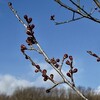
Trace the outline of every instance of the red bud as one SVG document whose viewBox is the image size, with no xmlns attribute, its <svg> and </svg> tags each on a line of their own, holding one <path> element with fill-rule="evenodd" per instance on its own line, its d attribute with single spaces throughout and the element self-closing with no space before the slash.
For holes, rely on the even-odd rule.
<svg viewBox="0 0 100 100">
<path fill-rule="evenodd" d="M 26 19 L 28 19 L 28 16 L 26 15 L 24 15 L 24 19 L 28 20 Z"/>
<path fill-rule="evenodd" d="M 56 59 L 56 62 L 60 62 L 60 59 Z"/>
<path fill-rule="evenodd" d="M 56 64 L 57 63 L 55 59 L 53 58 L 52 57 L 51 62 L 52 64 Z"/>
<path fill-rule="evenodd" d="M 76 73 L 78 70 L 76 67 L 73 71 L 73 73 Z"/>
<path fill-rule="evenodd" d="M 69 60 L 67 60 L 66 63 L 68 65 L 70 65 L 71 64 Z"/>
<path fill-rule="evenodd" d="M 98 63 L 100 60 L 100 58 L 98 58 L 97 61 Z"/>
<path fill-rule="evenodd" d="M 48 89 L 47 88 L 46 93 L 49 93 L 50 91 L 50 89 Z"/>
<path fill-rule="evenodd" d="M 27 50 L 26 46 L 22 44 L 21 47 L 21 51 L 24 52 L 24 50 Z"/>
<path fill-rule="evenodd" d="M 7 5 L 12 6 L 12 3 L 10 2 L 7 3 L 9 4 Z"/>
<path fill-rule="evenodd" d="M 35 68 L 40 69 L 40 66 L 38 65 L 35 66 L 37 67 Z"/>
<path fill-rule="evenodd" d="M 47 73 L 47 70 L 45 68 L 42 72 L 44 73 L 42 74 Z"/>
<path fill-rule="evenodd" d="M 67 75 L 69 77 L 71 77 L 71 73 L 68 72 Z"/>
<path fill-rule="evenodd" d="M 28 23 L 31 23 L 32 22 L 32 18 L 29 18 L 28 21 Z"/>
<path fill-rule="evenodd" d="M 53 65 L 57 68 L 59 67 L 59 64 L 57 64 Z"/>
<path fill-rule="evenodd" d="M 53 79 L 54 77 L 54 75 L 52 74 L 50 74 L 50 78 Z"/>
<path fill-rule="evenodd" d="M 48 76 L 47 75 L 44 77 L 44 81 L 47 81 L 48 80 Z"/>
<path fill-rule="evenodd" d="M 98 57 L 95 53 L 91 55 L 95 56 L 93 57 Z"/>
<path fill-rule="evenodd" d="M 35 40 L 34 42 L 33 37 L 28 37 L 26 41 L 28 44 L 29 45 L 35 44 Z"/>
<path fill-rule="evenodd" d="M 64 54 L 64 58 L 63 56 L 64 59 L 68 58 L 68 54 Z"/>
<path fill-rule="evenodd" d="M 73 58 L 72 55 L 71 57 L 70 55 L 69 58 L 72 62 Z"/>
<path fill-rule="evenodd" d="M 33 24 L 30 26 L 31 28 L 32 29 L 36 26 Z"/>
<path fill-rule="evenodd" d="M 40 71 L 38 70 L 37 68 L 35 71 L 36 73 Z"/>
<path fill-rule="evenodd" d="M 34 32 L 32 32 L 32 31 L 27 29 L 26 33 L 28 34 L 26 35 L 31 35 L 32 37 Z"/>
</svg>

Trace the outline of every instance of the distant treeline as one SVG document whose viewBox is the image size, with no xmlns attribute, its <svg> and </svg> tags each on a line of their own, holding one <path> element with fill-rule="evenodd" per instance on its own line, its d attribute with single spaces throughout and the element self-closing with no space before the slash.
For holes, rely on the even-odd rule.
<svg viewBox="0 0 100 100">
<path fill-rule="evenodd" d="M 0 100 L 83 100 L 81 97 L 76 94 L 73 90 L 69 89 L 67 89 L 67 90 L 63 88 L 57 89 L 57 88 L 53 90 L 49 93 L 47 93 L 45 92 L 45 88 L 41 88 L 31 87 L 33 88 L 20 89 L 16 90 L 13 95 L 9 96 L 2 94 L 0 96 Z M 100 100 L 100 94 L 96 94 L 94 90 L 90 88 L 78 87 L 79 90 L 90 100 Z"/>
</svg>

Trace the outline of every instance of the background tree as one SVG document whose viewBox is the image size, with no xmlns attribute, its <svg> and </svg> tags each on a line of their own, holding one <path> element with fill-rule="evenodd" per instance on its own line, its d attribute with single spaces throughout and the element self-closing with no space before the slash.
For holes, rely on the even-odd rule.
<svg viewBox="0 0 100 100">
<path fill-rule="evenodd" d="M 53 89 L 48 95 L 45 91 L 45 88 L 41 88 L 31 87 L 33 88 L 29 88 L 23 89 L 24 88 L 20 89 L 17 89 L 14 93 L 14 94 L 9 96 L 5 95 L 0 95 L 0 100 L 28 100 L 26 99 L 31 100 L 84 100 L 76 94 L 71 88 L 68 88 L 67 90 L 63 88 L 58 89 L 58 88 Z M 89 88 L 87 88 L 79 86 L 78 89 L 79 87 L 80 91 L 84 91 L 89 100 L 99 100 L 100 98 L 100 94 L 95 94 L 95 91 L 93 89 Z"/>
</svg>

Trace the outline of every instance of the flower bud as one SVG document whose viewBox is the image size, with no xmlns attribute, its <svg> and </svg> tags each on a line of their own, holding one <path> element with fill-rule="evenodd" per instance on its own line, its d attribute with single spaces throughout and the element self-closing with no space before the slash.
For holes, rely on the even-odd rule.
<svg viewBox="0 0 100 100">
<path fill-rule="evenodd" d="M 50 60 L 52 64 L 56 64 L 57 63 L 55 59 L 53 58 Z"/>
<path fill-rule="evenodd" d="M 60 62 L 60 59 L 56 59 L 56 62 Z"/>
<path fill-rule="evenodd" d="M 71 65 L 70 61 L 68 59 L 66 62 L 67 65 Z"/>
<path fill-rule="evenodd" d="M 50 91 L 50 89 L 48 89 L 47 88 L 46 93 L 49 93 Z"/>
<path fill-rule="evenodd" d="M 47 72 L 47 70 L 45 69 L 41 72 L 44 74 L 48 73 Z"/>
<path fill-rule="evenodd" d="M 52 74 L 50 74 L 50 78 L 53 79 L 54 77 L 54 75 Z"/>
<path fill-rule="evenodd" d="M 26 15 L 24 15 L 24 19 L 28 20 L 26 19 L 28 19 L 28 16 Z"/>
<path fill-rule="evenodd" d="M 32 18 L 29 18 L 28 21 L 28 23 L 31 23 L 32 22 Z"/>
<path fill-rule="evenodd" d="M 32 30 L 27 29 L 26 34 L 32 36 L 33 36 L 34 32 L 30 31 Z"/>
<path fill-rule="evenodd" d="M 95 11 L 96 10 L 99 8 L 95 7 Z"/>
<path fill-rule="evenodd" d="M 25 41 L 29 44 L 27 45 L 32 45 L 32 42 L 28 40 Z"/>
<path fill-rule="evenodd" d="M 100 60 L 100 58 L 98 58 L 97 61 L 98 63 Z"/>
<path fill-rule="evenodd" d="M 43 77 L 45 77 L 47 75 L 43 73 L 42 76 Z"/>
<path fill-rule="evenodd" d="M 26 46 L 22 44 L 21 47 L 21 51 L 24 52 L 24 50 L 27 50 Z"/>
<path fill-rule="evenodd" d="M 69 58 L 72 62 L 73 61 L 73 57 L 71 56 L 69 56 Z"/>
<path fill-rule="evenodd" d="M 71 73 L 68 72 L 67 75 L 69 77 L 71 77 Z"/>
<path fill-rule="evenodd" d="M 32 29 L 36 26 L 33 24 L 30 26 L 31 28 Z"/>
<path fill-rule="evenodd" d="M 36 73 L 40 71 L 38 70 L 37 68 L 35 71 Z"/>
<path fill-rule="evenodd" d="M 9 4 L 7 5 L 12 6 L 12 3 L 10 2 L 7 3 Z"/>
<path fill-rule="evenodd" d="M 59 67 L 59 64 L 57 64 L 53 65 L 57 68 Z"/>
<path fill-rule="evenodd" d="M 46 81 L 48 80 L 48 76 L 46 75 L 43 80 Z"/>
<path fill-rule="evenodd" d="M 98 57 L 95 53 L 91 55 L 95 56 L 93 57 Z"/>
<path fill-rule="evenodd" d="M 64 59 L 68 58 L 68 54 L 64 54 L 63 60 Z"/>
<path fill-rule="evenodd" d="M 35 44 L 35 40 L 34 42 L 33 37 L 28 37 L 26 41 L 28 44 L 29 45 Z"/>
<path fill-rule="evenodd" d="M 76 73 L 78 70 L 76 67 L 73 71 L 73 73 Z"/>
<path fill-rule="evenodd" d="M 35 66 L 37 67 L 35 68 L 40 69 L 40 66 L 38 65 Z"/>
</svg>

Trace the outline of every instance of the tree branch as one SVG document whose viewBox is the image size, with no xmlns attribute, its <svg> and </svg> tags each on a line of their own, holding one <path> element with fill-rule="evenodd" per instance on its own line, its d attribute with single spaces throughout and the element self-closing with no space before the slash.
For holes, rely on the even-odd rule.
<svg viewBox="0 0 100 100">
<path fill-rule="evenodd" d="M 69 81 L 68 80 L 64 75 L 62 72 L 62 71 L 55 67 L 55 64 L 51 62 L 51 60 L 43 50 L 39 44 L 34 36 L 32 29 L 35 27 L 33 26 L 31 26 L 30 23 L 32 20 L 31 18 L 29 21 L 28 16 L 24 16 L 24 17 L 26 20 L 28 24 L 28 25 L 25 24 L 18 15 L 17 13 L 12 6 L 11 2 L 10 4 L 9 2 L 8 4 L 11 10 L 14 14 L 21 24 L 23 24 L 23 25 L 26 29 L 27 31 L 26 32 L 29 37 L 28 36 L 26 43 L 27 41 L 28 45 L 33 46 L 31 45 L 36 45 L 41 53 L 44 57 L 44 58 L 48 64 L 49 63 L 53 68 L 54 69 L 55 69 L 61 77 L 63 81 L 64 82 L 59 82 L 55 83 L 57 82 L 53 80 L 53 76 L 50 76 L 50 77 L 46 75 L 47 71 L 45 70 L 41 70 L 39 65 L 38 67 L 33 60 L 27 55 L 26 54 L 24 51 L 28 49 L 23 45 L 21 45 L 21 50 L 24 55 L 25 55 L 26 59 L 29 59 L 33 66 L 34 66 L 38 69 L 36 70 L 41 72 L 43 77 L 44 77 L 44 81 L 46 81 L 48 79 L 52 81 L 55 85 L 52 87 L 51 88 L 51 89 L 60 84 L 65 83 L 71 87 L 74 91 L 77 91 L 75 92 L 85 100 L 89 100 L 74 86 L 76 85 L 74 85 Z M 71 10 L 74 11 L 74 10 L 69 7 L 65 6 L 66 7 Z M 61 0 L 56 0 L 58 2 Z M 61 2 L 59 3 L 62 5 L 63 5 Z M 36 48 L 35 51 L 37 51 Z M 72 65 L 71 66 L 72 68 Z M 73 83 L 73 80 L 72 81 Z"/>
<path fill-rule="evenodd" d="M 61 0 L 54 0 L 55 2 L 58 3 L 59 5 L 72 12 L 73 12 L 80 15 L 80 16 L 84 18 L 87 18 L 95 22 L 100 23 L 100 19 L 96 18 L 92 16 L 93 12 L 95 11 L 95 7 L 94 10 L 92 10 L 92 12 L 88 13 L 86 10 L 83 9 L 83 7 L 80 6 L 80 0 L 77 0 L 78 2 L 76 3 L 73 0 L 69 0 L 69 2 L 73 4 L 73 6 L 76 6 L 77 7 L 77 9 L 74 9 L 74 8 L 70 7 L 61 1 Z M 99 7 L 100 8 L 100 2 L 98 0 L 93 0 L 96 3 L 97 7 Z M 69 20 L 69 21 L 60 22 L 62 24 L 70 22 L 75 21 L 75 20 Z M 76 19 L 76 20 L 79 20 L 79 19 Z M 59 22 L 57 24 L 59 24 Z M 81 18 L 80 18 L 81 19 Z"/>
<path fill-rule="evenodd" d="M 99 0 L 93 0 L 98 7 L 100 8 L 100 4 Z"/>
</svg>

